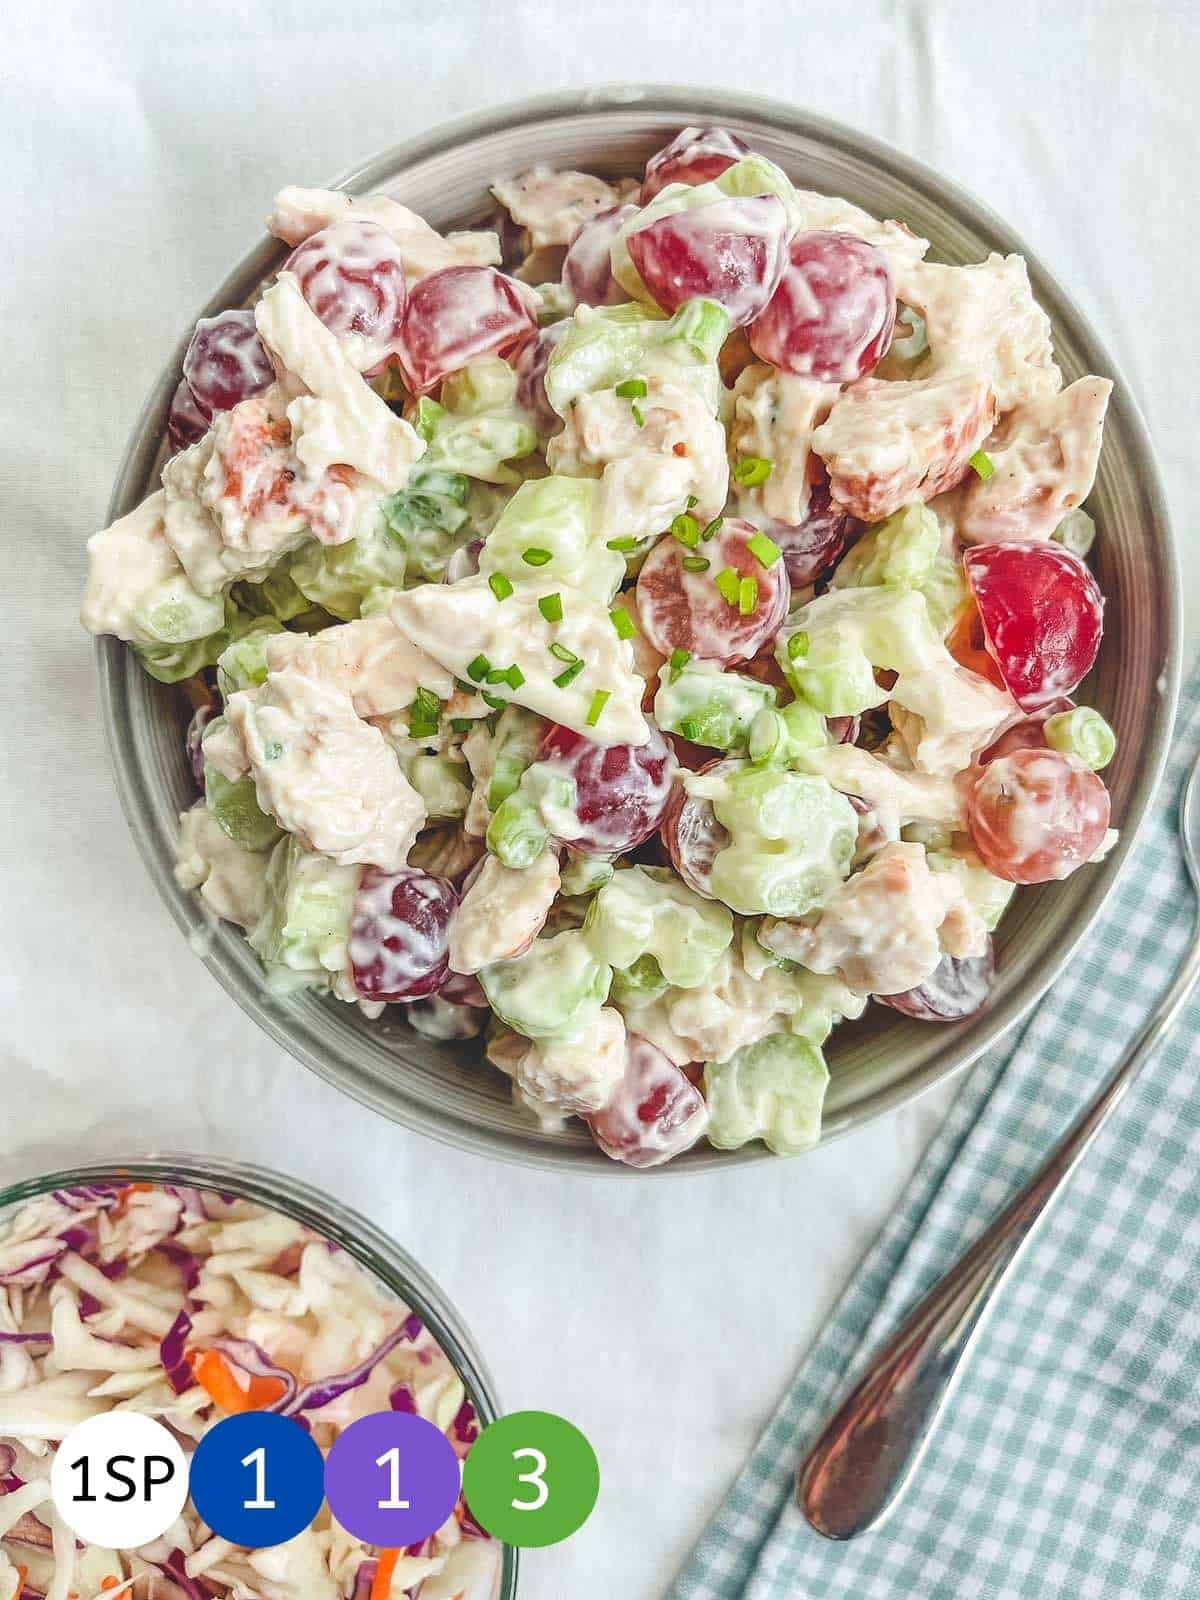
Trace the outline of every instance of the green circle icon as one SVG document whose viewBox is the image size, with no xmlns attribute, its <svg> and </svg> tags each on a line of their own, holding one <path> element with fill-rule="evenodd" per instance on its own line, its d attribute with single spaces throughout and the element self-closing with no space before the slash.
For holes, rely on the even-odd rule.
<svg viewBox="0 0 1200 1600">
<path fill-rule="evenodd" d="M 539 1411 L 523 1411 L 504 1416 L 485 1428 L 471 1447 L 463 1466 L 463 1491 L 472 1516 L 490 1535 L 517 1547 L 545 1547 L 567 1539 L 586 1522 L 599 1495 L 600 1477 L 598 1460 L 592 1446 L 579 1429 L 561 1416 Z"/>
</svg>

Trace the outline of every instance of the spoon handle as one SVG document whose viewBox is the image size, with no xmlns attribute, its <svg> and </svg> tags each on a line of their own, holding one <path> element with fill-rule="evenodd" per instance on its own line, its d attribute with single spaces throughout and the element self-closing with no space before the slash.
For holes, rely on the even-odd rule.
<svg viewBox="0 0 1200 1600">
<path fill-rule="evenodd" d="M 848 1540 L 876 1525 L 895 1503 L 915 1471 L 963 1371 L 984 1316 L 1042 1218 L 1186 1002 L 1200 974 L 1200 944 L 1194 944 L 1168 991 L 1098 1094 L 1027 1183 L 916 1306 L 874 1358 L 866 1372 L 827 1423 L 800 1467 L 797 1490 L 800 1507 L 816 1531 L 831 1539 Z"/>
</svg>

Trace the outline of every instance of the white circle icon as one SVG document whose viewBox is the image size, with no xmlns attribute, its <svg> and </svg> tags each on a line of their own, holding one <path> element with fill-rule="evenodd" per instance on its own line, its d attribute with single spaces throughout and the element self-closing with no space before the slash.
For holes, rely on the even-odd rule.
<svg viewBox="0 0 1200 1600">
<path fill-rule="evenodd" d="M 91 1418 L 68 1432 L 55 1454 L 51 1470 L 52 1499 L 58 1514 L 80 1540 L 112 1549 L 133 1549 L 158 1539 L 179 1516 L 188 1497 L 188 1463 L 178 1442 L 163 1424 L 139 1412 L 113 1411 Z"/>
</svg>

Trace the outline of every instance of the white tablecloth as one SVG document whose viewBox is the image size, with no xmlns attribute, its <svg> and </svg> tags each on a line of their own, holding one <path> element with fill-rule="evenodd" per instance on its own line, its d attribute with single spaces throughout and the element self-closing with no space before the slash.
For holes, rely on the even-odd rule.
<svg viewBox="0 0 1200 1600">
<path fill-rule="evenodd" d="M 638 1184 L 564 1178 L 488 1165 L 393 1128 L 323 1085 L 258 1034 L 197 963 L 150 887 L 118 809 L 99 728 L 91 647 L 74 625 L 84 537 L 99 524 L 121 447 L 164 352 L 256 232 L 273 191 L 284 181 L 316 182 L 375 150 L 460 111 L 538 91 L 626 78 L 738 86 L 798 101 L 892 141 L 976 191 L 1025 235 L 1076 296 L 1132 383 L 1159 447 L 1197 609 L 1188 478 L 1194 448 L 1196 307 L 1195 102 L 1200 36 L 1192 0 L 921 4 L 863 0 L 853 6 L 634 0 L 380 5 L 363 0 L 172 4 L 9 0 L 0 101 L 3 381 L 0 387 L 0 536 L 10 641 L 0 653 L 0 763 L 4 1036 L 0 1045 L 0 1173 L 153 1145 L 225 1153 L 282 1166 L 370 1214 L 434 1270 L 481 1339 L 507 1406 L 549 1408 L 573 1418 L 591 1436 L 603 1464 L 603 1497 L 588 1527 L 565 1545 L 524 1558 L 528 1600 L 648 1600 L 659 1593 L 725 1487 L 944 1109 L 945 1093 L 807 1159 L 752 1167 L 742 1175 Z"/>
</svg>

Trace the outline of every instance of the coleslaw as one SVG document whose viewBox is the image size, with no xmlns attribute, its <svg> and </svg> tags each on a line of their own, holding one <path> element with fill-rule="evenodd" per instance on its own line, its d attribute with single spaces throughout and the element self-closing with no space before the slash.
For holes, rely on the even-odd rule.
<svg viewBox="0 0 1200 1600">
<path fill-rule="evenodd" d="M 92 1182 L 32 1198 L 0 1218 L 0 1597 L 20 1600 L 290 1600 L 495 1600 L 501 1571 L 501 1548 L 474 1523 L 461 1499 L 450 1520 L 420 1545 L 400 1552 L 367 1548 L 341 1528 L 324 1506 L 313 1526 L 281 1546 L 246 1551 L 209 1532 L 190 1503 L 163 1537 L 135 1551 L 80 1545 L 55 1511 L 50 1492 L 50 1466 L 61 1439 L 85 1419 L 113 1410 L 140 1412 L 167 1425 L 188 1454 L 213 1424 L 234 1413 L 265 1408 L 302 1421 L 324 1452 L 356 1418 L 389 1408 L 418 1414 L 442 1428 L 461 1459 L 480 1430 L 475 1409 L 457 1372 L 419 1316 L 386 1293 L 356 1261 L 297 1221 L 256 1202 L 180 1184 Z"/>
</svg>

